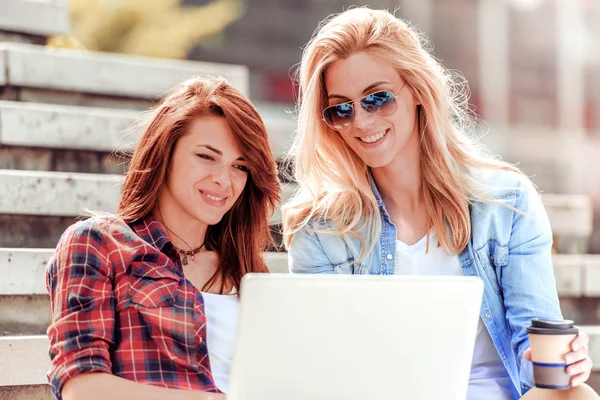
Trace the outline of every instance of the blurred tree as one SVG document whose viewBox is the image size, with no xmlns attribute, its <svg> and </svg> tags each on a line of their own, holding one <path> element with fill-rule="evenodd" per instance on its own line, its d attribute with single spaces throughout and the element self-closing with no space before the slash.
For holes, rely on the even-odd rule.
<svg viewBox="0 0 600 400">
<path fill-rule="evenodd" d="M 186 58 L 189 51 L 200 40 L 214 36 L 220 33 L 229 25 L 240 18 L 244 11 L 243 0 L 70 0 L 71 16 L 71 34 L 67 36 L 51 37 L 47 45 L 55 47 L 80 48 L 102 51 L 126 53 L 153 57 Z"/>
</svg>

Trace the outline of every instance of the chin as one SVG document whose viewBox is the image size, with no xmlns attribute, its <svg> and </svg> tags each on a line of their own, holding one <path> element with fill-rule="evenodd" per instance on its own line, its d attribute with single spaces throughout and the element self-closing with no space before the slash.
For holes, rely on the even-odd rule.
<svg viewBox="0 0 600 400">
<path fill-rule="evenodd" d="M 206 218 L 203 219 L 206 224 L 210 226 L 215 225 L 222 221 L 223 217 L 224 216 L 218 216 L 220 217 Z"/>
<path fill-rule="evenodd" d="M 388 164 L 387 163 L 375 162 L 368 162 L 366 163 L 369 168 L 379 168 L 383 167 Z"/>
<path fill-rule="evenodd" d="M 198 222 L 209 225 L 215 225 L 219 223 L 223 218 L 223 215 L 193 215 L 193 219 L 194 219 Z"/>
<path fill-rule="evenodd" d="M 364 159 L 363 160 L 368 167 L 373 168 L 381 168 L 387 166 L 391 161 L 392 160 L 387 158 L 389 157 L 378 157 L 374 156 L 376 157 L 370 157 L 367 159 L 362 158 Z"/>
</svg>

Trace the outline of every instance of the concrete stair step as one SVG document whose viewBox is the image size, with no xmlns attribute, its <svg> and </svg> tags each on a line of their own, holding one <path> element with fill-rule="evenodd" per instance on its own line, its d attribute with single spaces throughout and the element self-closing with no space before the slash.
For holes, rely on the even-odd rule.
<svg viewBox="0 0 600 400">
<path fill-rule="evenodd" d="M 0 386 L 11 386 L 43 384 L 47 383 L 45 376 L 49 366 L 48 345 L 48 340 L 46 336 L 37 336 L 0 337 Z"/>
<path fill-rule="evenodd" d="M 553 256 L 554 272 L 558 291 L 561 297 L 600 297 L 600 255 L 557 254 Z"/>
<path fill-rule="evenodd" d="M 112 212 L 116 211 L 120 194 L 120 186 L 124 177 L 118 175 L 71 173 L 36 171 L 0 170 L 0 193 L 4 194 L 0 198 L 0 214 L 36 215 L 43 216 L 79 216 L 87 209 L 96 211 Z M 282 201 L 287 201 L 293 192 L 295 185 L 289 184 L 283 186 Z M 281 219 L 279 208 L 277 212 L 270 221 L 274 224 L 280 223 Z"/>
<path fill-rule="evenodd" d="M 66 149 L 83 150 L 89 150 L 101 152 L 110 152 L 120 149 L 131 149 L 138 138 L 129 136 L 124 133 L 141 114 L 139 111 L 91 107 L 66 106 L 10 101 L 0 101 L 0 145 Z"/>
<path fill-rule="evenodd" d="M 4 194 L 0 199 L 0 214 L 72 216 L 80 215 L 86 209 L 110 212 L 116 210 L 122 177 L 118 175 L 50 172 L 39 171 L 0 170 L 0 193 Z M 592 212 L 589 200 L 586 196 L 546 194 L 544 200 L 550 217 L 554 235 L 558 237 L 565 236 L 575 236 L 585 238 L 591 234 Z M 283 190 L 283 202 L 289 199 L 295 188 L 295 184 L 287 184 Z M 279 222 L 281 217 L 278 215 L 273 218 L 273 223 Z M 564 222 L 571 220 L 571 225 Z"/>
<path fill-rule="evenodd" d="M 23 389 L 21 390 L 40 391 L 34 387 L 40 385 L 45 385 L 47 381 L 45 375 L 49 367 L 48 346 L 48 340 L 46 336 L 38 335 L 40 336 L 0 337 L 0 388 L 5 387 L 11 387 L 14 391 L 16 386 Z M 581 330 L 587 333 L 590 337 L 590 355 L 595 364 L 594 371 L 600 371 L 600 326 L 580 326 Z"/>
<path fill-rule="evenodd" d="M 83 150 L 101 152 L 111 152 L 119 150 L 131 150 L 137 141 L 139 132 L 125 133 L 141 115 L 140 111 L 93 107 L 67 106 L 7 101 L 0 101 L 0 145 L 40 148 Z M 296 128 L 296 124 L 290 115 L 282 108 L 269 105 L 257 105 L 267 127 L 272 150 L 276 158 L 282 158 L 288 149 L 291 135 Z"/>
<path fill-rule="evenodd" d="M 69 33 L 69 9 L 67 0 L 11 0 L 0 2 L 0 31 L 22 33 L 42 36 L 59 35 Z"/>
<path fill-rule="evenodd" d="M 30 385 L 8 386 L 0 386 L 0 398 L 14 400 L 55 400 L 55 397 L 51 393 L 50 385 L 44 384 L 40 384 L 38 385 Z"/>
<path fill-rule="evenodd" d="M 0 336 L 13 335 L 44 334 L 51 320 L 49 301 L 45 286 L 45 271 L 47 263 L 52 253 L 52 249 L 28 249 L 0 248 L 0 271 L 6 279 L 0 280 Z M 555 274 L 562 307 L 565 316 L 582 324 L 600 324 L 600 297 L 595 288 L 600 287 L 600 256 L 556 255 L 554 259 Z M 274 273 L 288 273 L 287 252 L 266 252 L 264 255 L 270 271 Z M 578 286 L 572 284 L 574 274 Z M 576 292 L 577 287 L 580 291 Z"/>
<path fill-rule="evenodd" d="M 4 193 L 0 200 L 0 213 L 5 214 L 72 216 L 78 215 L 86 209 L 111 212 L 116 210 L 123 177 L 118 175 L 64 173 L 56 172 L 34 171 L 0 170 L 0 193 Z"/>
<path fill-rule="evenodd" d="M 249 90 L 249 72 L 246 66 L 191 61 L 159 59 L 119 54 L 50 48 L 36 45 L 11 43 L 0 43 L 0 86 L 9 85 L 14 88 L 24 88 L 43 89 L 109 96 L 113 97 L 117 96 L 147 100 L 158 98 L 180 82 L 193 76 L 204 75 L 222 75 L 234 86 L 247 95 Z M 28 97 L 25 93 L 21 99 Z"/>
<path fill-rule="evenodd" d="M 34 295 L 47 295 L 45 284 L 45 272 L 46 266 L 52 254 L 53 249 L 20 249 L 0 248 L 0 273 L 3 278 L 0 282 L 0 297 L 10 295 L 19 295 L 23 296 Z M 287 273 L 288 269 L 287 252 L 264 252 L 265 261 L 271 272 L 278 273 Z"/>
<path fill-rule="evenodd" d="M 546 207 L 552 226 L 553 231 L 560 232 L 561 235 L 574 236 L 589 236 L 593 230 L 592 221 L 593 223 L 593 208 L 590 196 L 569 194 L 547 194 L 543 193 L 542 198 L 543 202 Z"/>
<path fill-rule="evenodd" d="M 45 280 L 45 268 L 54 249 L 0 248 L 0 272 L 4 278 L 0 282 L 0 296 L 13 295 L 46 295 Z M 558 293 L 562 297 L 590 297 L 595 298 L 600 297 L 600 255 L 553 255 L 553 261 Z M 288 273 L 287 252 L 265 252 L 264 255 L 270 271 L 274 273 Z"/>
<path fill-rule="evenodd" d="M 542 200 L 546 208 L 553 232 L 553 247 L 558 253 L 571 254 L 585 254 L 589 252 L 589 241 L 593 231 L 593 223 L 594 213 L 591 198 L 585 195 L 561 194 L 549 194 L 543 193 Z"/>
<path fill-rule="evenodd" d="M 12 335 L 16 336 L 38 334 L 44 334 L 51 320 L 49 301 L 45 286 L 45 267 L 52 253 L 52 249 L 8 249 L 0 248 L 0 272 L 4 278 L 0 280 L 0 337 Z M 277 252 L 265 252 L 264 256 L 268 266 L 272 272 L 287 272 L 287 253 Z"/>
<path fill-rule="evenodd" d="M 45 334 L 47 328 L 51 321 L 51 315 L 48 295 L 45 286 L 45 267 L 52 253 L 52 249 L 10 249 L 0 248 L 0 272 L 4 278 L 0 280 L 0 336 L 17 336 L 39 334 Z M 267 265 L 272 272 L 287 272 L 287 253 L 279 252 L 265 252 L 264 255 Z"/>
</svg>

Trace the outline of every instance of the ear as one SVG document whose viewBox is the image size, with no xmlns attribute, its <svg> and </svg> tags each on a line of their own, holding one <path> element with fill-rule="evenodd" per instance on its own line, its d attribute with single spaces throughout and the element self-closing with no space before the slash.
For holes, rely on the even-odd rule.
<svg viewBox="0 0 600 400">
<path fill-rule="evenodd" d="M 418 97 L 414 95 L 414 94 L 413 92 L 413 97 L 415 100 L 415 105 L 416 103 L 417 107 L 421 107 L 422 105 L 422 104 L 418 98 L 416 98 Z"/>
<path fill-rule="evenodd" d="M 420 100 L 418 98 L 415 93 L 412 89 L 413 88 L 409 88 L 410 92 L 412 96 L 415 101 L 415 103 L 417 106 L 421 106 L 422 104 Z"/>
</svg>

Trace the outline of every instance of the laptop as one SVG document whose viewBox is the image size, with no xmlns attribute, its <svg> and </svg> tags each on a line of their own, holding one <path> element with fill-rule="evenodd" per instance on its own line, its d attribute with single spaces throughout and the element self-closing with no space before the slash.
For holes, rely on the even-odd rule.
<svg viewBox="0 0 600 400">
<path fill-rule="evenodd" d="M 465 400 L 483 292 L 483 282 L 477 277 L 433 277 L 417 276 L 247 274 L 242 281 L 239 323 L 229 384 L 228 400 L 348 400 L 383 399 Z"/>
</svg>

